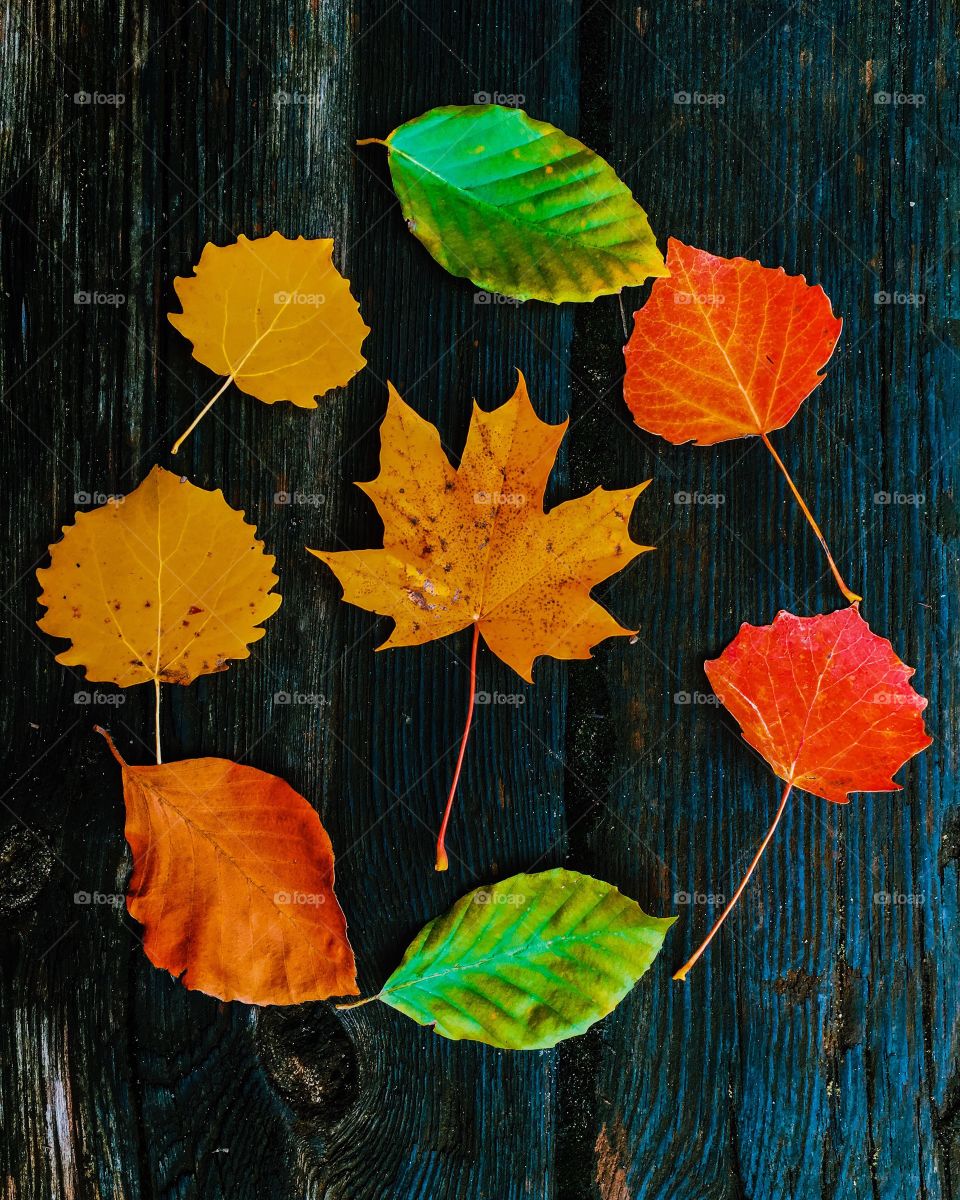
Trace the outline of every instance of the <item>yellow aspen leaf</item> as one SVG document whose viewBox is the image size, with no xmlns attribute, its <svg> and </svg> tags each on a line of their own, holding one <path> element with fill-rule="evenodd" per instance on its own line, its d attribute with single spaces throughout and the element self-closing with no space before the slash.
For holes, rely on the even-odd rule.
<svg viewBox="0 0 960 1200">
<path fill-rule="evenodd" d="M 316 397 L 346 383 L 366 365 L 360 348 L 370 330 L 363 321 L 347 280 L 333 265 L 333 239 L 286 238 L 279 231 L 255 240 L 241 235 L 235 243 L 222 247 L 207 243 L 192 276 L 175 278 L 174 285 L 183 312 L 168 314 L 169 322 L 193 344 L 193 357 L 227 379 L 173 446 L 174 453 L 231 382 L 243 391 L 268 404 L 286 400 L 301 408 L 316 408 Z"/>
<path fill-rule="evenodd" d="M 157 466 L 130 495 L 87 512 L 77 512 L 74 525 L 65 526 L 62 540 L 50 547 L 51 565 L 36 572 L 43 589 L 39 601 L 47 610 L 37 623 L 45 632 L 72 642 L 56 659 L 65 666 L 84 666 L 89 681 L 108 681 L 122 687 L 153 681 L 189 684 L 201 674 L 225 670 L 229 660 L 249 657 L 249 644 L 264 636 L 260 623 L 277 610 L 282 598 L 271 590 L 278 578 L 273 571 L 275 559 L 267 553 L 241 512 L 228 506 L 221 492 L 204 490 Z"/>
<path fill-rule="evenodd" d="M 544 511 L 544 491 L 568 422 L 551 427 L 536 416 L 522 374 L 512 398 L 495 411 L 485 412 L 475 405 L 461 462 L 455 469 L 443 451 L 437 429 L 406 404 L 392 386 L 381 432 L 380 474 L 373 481 L 357 485 L 374 501 L 384 525 L 383 548 L 340 552 L 310 550 L 333 570 L 344 589 L 344 600 L 395 620 L 394 630 L 379 649 L 420 645 L 472 626 L 471 680 L 474 684 L 478 638 L 529 683 L 535 658 L 544 654 L 558 659 L 589 659 L 591 648 L 607 637 L 632 635 L 589 594 L 592 588 L 624 568 L 648 547 L 632 542 L 627 528 L 637 498 L 650 481 L 612 492 L 602 488 Z M 437 868 L 446 867 L 442 829 Z M 473 712 L 473 686 L 463 745 Z"/>
</svg>

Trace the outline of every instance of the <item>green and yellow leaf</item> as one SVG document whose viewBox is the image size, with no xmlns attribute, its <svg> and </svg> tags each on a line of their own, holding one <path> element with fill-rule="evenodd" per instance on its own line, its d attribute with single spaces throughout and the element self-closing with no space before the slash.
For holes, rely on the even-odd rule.
<svg viewBox="0 0 960 1200">
<path fill-rule="evenodd" d="M 578 141 L 549 124 L 530 118 L 521 110 L 488 104 L 438 107 L 398 127 L 386 138 L 391 176 L 409 228 L 448 272 L 472 280 L 478 287 L 524 300 L 587 301 L 668 273 L 644 212 L 609 164 Z"/>
</svg>

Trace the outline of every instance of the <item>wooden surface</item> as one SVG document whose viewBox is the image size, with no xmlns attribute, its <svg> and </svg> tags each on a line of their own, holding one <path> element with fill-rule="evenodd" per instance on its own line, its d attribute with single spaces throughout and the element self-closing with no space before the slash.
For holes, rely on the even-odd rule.
<svg viewBox="0 0 960 1200">
<path fill-rule="evenodd" d="M 314 0 L 39 0 L 4 4 L 0 50 L 0 366 L 2 381 L 4 767 L 0 819 L 0 1192 L 5 1199 L 396 1200 L 941 1200 L 960 1196 L 957 726 L 954 702 L 958 625 L 956 472 L 960 427 L 957 35 L 952 4 L 714 2 Z M 610 879 L 654 913 L 681 912 L 661 959 L 612 1017 L 556 1052 L 515 1054 L 444 1042 L 379 1004 L 339 1015 L 325 1005 L 259 1012 L 187 992 L 144 960 L 133 923 L 113 904 L 76 904 L 75 892 L 122 893 L 128 872 L 117 769 L 90 726 L 104 715 L 131 761 L 149 760 L 152 696 L 138 688 L 115 710 L 73 703 L 88 687 L 37 630 L 35 567 L 75 509 L 74 494 L 131 490 L 217 384 L 163 317 L 204 243 L 272 231 L 332 236 L 371 327 L 368 370 L 313 414 L 226 395 L 175 464 L 249 513 L 279 560 L 284 604 L 248 663 L 165 695 L 162 733 L 168 756 L 229 755 L 282 775 L 316 804 L 338 850 L 338 884 L 368 994 L 379 986 L 420 924 L 477 882 L 560 863 Z M 623 327 L 616 297 L 579 307 L 476 305 L 471 285 L 445 275 L 404 227 L 379 148 L 352 146 L 440 103 L 470 102 L 479 91 L 524 95 L 526 110 L 579 136 L 611 162 L 647 210 L 657 235 L 785 266 L 825 286 L 846 326 L 827 380 L 776 443 L 815 510 L 869 620 L 917 670 L 936 744 L 902 773 L 906 790 L 837 807 L 797 796 L 741 908 L 684 987 L 669 981 L 713 912 L 676 894 L 730 892 L 775 809 L 779 789 L 720 711 L 673 696 L 708 691 L 701 667 L 747 621 L 833 609 L 839 601 L 819 550 L 759 443 L 675 449 L 631 426 L 620 396 Z M 481 652 L 480 687 L 524 695 L 523 706 L 480 711 L 451 837 L 451 871 L 431 871 L 432 844 L 465 708 L 467 635 L 421 649 L 373 655 L 383 624 L 340 603 L 336 583 L 301 547 L 374 545 L 380 525 L 352 481 L 374 475 L 387 377 L 459 453 L 473 395 L 489 408 L 506 398 L 519 366 L 544 419 L 572 418 L 552 497 L 654 477 L 639 505 L 634 536 L 657 545 L 603 592 L 640 639 L 607 643 L 588 664 L 540 663 L 533 689 Z M 75 305 L 78 290 L 124 295 L 123 305 Z M 277 691 L 322 694 L 324 705 L 275 705 Z M 924 104 L 877 105 L 876 91 L 924 95 Z M 124 94 L 120 105 L 74 103 L 78 91 Z M 677 505 L 678 491 L 722 495 L 723 504 Z M 924 303 L 877 305 L 878 291 L 924 295 Z M 878 491 L 923 495 L 923 504 L 876 504 Z M 682 91 L 724 96 L 722 104 L 674 104 Z M 284 489 L 316 499 L 276 506 Z"/>
</svg>

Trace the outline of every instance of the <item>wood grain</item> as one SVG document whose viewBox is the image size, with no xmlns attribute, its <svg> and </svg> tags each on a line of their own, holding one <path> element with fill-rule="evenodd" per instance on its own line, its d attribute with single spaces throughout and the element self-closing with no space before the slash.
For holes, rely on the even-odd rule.
<svg viewBox="0 0 960 1200">
<path fill-rule="evenodd" d="M 321 1200 L 949 1200 L 960 1195 L 957 717 L 957 503 L 960 133 L 956 15 L 945 0 L 904 5 L 583 0 L 458 5 L 400 0 L 50 0 L 3 7 L 0 51 L 0 356 L 6 569 L 0 604 L 5 745 L 0 799 L 0 1189 L 7 1200 Z M 186 992 L 142 957 L 138 931 L 115 903 L 76 903 L 75 893 L 122 894 L 128 873 L 118 772 L 90 728 L 106 709 L 73 702 L 92 687 L 52 661 L 55 648 L 36 631 L 36 567 L 82 493 L 128 491 L 159 461 L 244 508 L 278 558 L 284 603 L 250 661 L 163 698 L 167 755 L 228 754 L 282 776 L 316 805 L 338 851 L 338 890 L 358 953 L 361 988 L 376 990 L 417 928 L 478 882 L 561 863 L 609 879 L 651 911 L 682 913 L 661 960 L 610 1019 L 557 1051 L 517 1055 L 443 1041 L 378 1004 L 340 1015 L 325 1005 L 257 1012 Z M 846 323 L 827 381 L 776 440 L 875 629 L 889 635 L 930 701 L 934 746 L 903 773 L 905 790 L 836 807 L 798 796 L 738 912 L 684 987 L 668 978 L 707 927 L 712 906 L 681 898 L 729 892 L 767 825 L 778 789 L 720 711 L 673 697 L 708 690 L 701 668 L 747 621 L 838 606 L 821 554 L 760 444 L 674 448 L 634 429 L 620 397 L 624 324 L 643 291 L 578 307 L 479 305 L 469 284 L 446 275 L 404 228 L 380 148 L 354 146 L 439 103 L 468 103 L 479 92 L 522 94 L 526 110 L 579 136 L 611 162 L 650 214 L 654 230 L 722 254 L 744 253 L 822 283 Z M 432 844 L 466 704 L 465 641 L 376 655 L 378 621 L 339 603 L 339 588 L 302 546 L 372 546 L 380 524 L 352 481 L 374 475 L 388 377 L 459 453 L 473 395 L 489 407 L 508 396 L 518 366 L 544 419 L 572 418 L 551 497 L 654 478 L 638 507 L 634 536 L 658 546 L 602 591 L 639 640 L 605 644 L 589 664 L 540 663 L 532 689 L 482 653 L 481 687 L 525 696 L 521 708 L 486 707 L 470 745 L 446 877 L 431 871 Z M 371 328 L 368 369 L 312 415 L 229 393 L 175 461 L 167 454 L 174 434 L 217 385 L 166 321 L 173 286 L 206 243 L 273 230 L 334 238 Z M 149 760 L 153 697 L 136 688 L 105 715 L 130 761 Z M 276 705 L 282 691 L 323 695 L 323 705 Z M 124 295 L 123 304 L 75 304 L 84 290 Z M 73 102 L 80 91 L 124 95 L 117 105 Z M 722 504 L 676 504 L 675 492 L 723 496 Z M 877 91 L 925 97 L 923 103 L 876 104 Z M 922 503 L 877 503 L 879 492 L 923 496 Z M 682 92 L 722 97 L 722 103 L 675 103 Z M 876 304 L 878 291 L 924 302 Z"/>
</svg>

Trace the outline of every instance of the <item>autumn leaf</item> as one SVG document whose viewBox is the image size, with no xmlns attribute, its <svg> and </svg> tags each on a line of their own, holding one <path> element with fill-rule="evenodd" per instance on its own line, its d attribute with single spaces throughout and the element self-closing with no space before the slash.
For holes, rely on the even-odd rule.
<svg viewBox="0 0 960 1200">
<path fill-rule="evenodd" d="M 608 163 L 579 142 L 551 125 L 531 118 L 519 109 L 490 104 L 437 107 L 395 129 L 383 142 L 367 138 L 357 144 L 379 143 L 388 148 L 390 174 L 409 228 L 445 269 L 485 289 L 524 300 L 531 298 L 553 302 L 589 300 L 667 273 L 645 213 Z"/>
<path fill-rule="evenodd" d="M 288 239 L 275 231 L 265 238 L 249 239 L 242 234 L 235 243 L 221 247 L 207 243 L 192 276 L 175 278 L 174 285 L 183 312 L 168 314 L 169 322 L 193 344 L 193 357 L 226 379 L 172 448 L 174 454 L 230 383 L 268 404 L 286 400 L 301 408 L 316 408 L 316 397 L 346 383 L 366 365 L 360 349 L 369 329 L 362 320 L 348 282 L 333 265 L 333 239 Z"/>
<path fill-rule="evenodd" d="M 847 803 L 851 792 L 884 792 L 901 790 L 891 777 L 905 762 L 931 744 L 921 715 L 928 702 L 908 683 L 914 671 L 899 659 L 889 642 L 872 632 L 855 607 L 823 615 L 801 618 L 781 610 L 772 625 L 756 627 L 746 624 L 718 659 L 706 662 L 705 671 L 720 701 L 738 721 L 744 737 L 785 784 L 777 813 L 746 875 L 703 944 L 675 977 L 682 980 L 702 953 L 736 903 L 773 834 L 794 788 L 837 803 Z"/>
<path fill-rule="evenodd" d="M 169 972 L 185 986 L 225 1000 L 285 1005 L 357 993 L 353 953 L 347 937 L 345 920 L 334 893 L 334 857 L 329 837 L 309 803 L 280 778 L 244 765 L 217 758 L 202 758 L 152 766 L 130 766 L 121 758 L 108 734 L 100 729 L 122 769 L 126 815 L 125 834 L 134 860 L 127 896 L 128 911 L 144 928 L 143 948 L 152 964 Z"/>
<path fill-rule="evenodd" d="M 47 610 L 37 623 L 45 632 L 72 642 L 56 659 L 67 667 L 83 666 L 90 682 L 111 682 L 122 687 L 153 681 L 159 698 L 160 682 L 189 684 L 200 675 L 225 670 L 230 660 L 248 658 L 250 645 L 264 635 L 261 623 L 279 608 L 281 597 L 273 592 L 275 559 L 266 552 L 242 513 L 228 506 L 221 492 L 202 489 L 157 466 L 131 494 L 76 516 L 75 524 L 64 527 L 64 539 L 50 547 L 51 565 L 36 572 L 43 589 L 39 601 Z"/>
<path fill-rule="evenodd" d="M 677 445 L 690 441 L 702 447 L 745 436 L 758 436 L 772 455 L 825 552 L 830 568 L 844 596 L 853 603 L 861 598 L 847 587 L 828 549 L 824 536 L 767 435 L 789 423 L 806 397 L 824 380 L 823 369 L 834 351 L 843 323 L 833 315 L 829 298 L 819 286 L 809 286 L 802 276 L 788 276 L 782 268 L 768 268 L 743 258 L 724 259 L 669 238 L 667 262 L 670 277 L 655 282 L 648 302 L 635 315 L 634 329 L 625 349 L 624 396 L 638 426 Z"/>
<path fill-rule="evenodd" d="M 653 918 L 610 884 L 573 871 L 556 869 L 534 874 L 520 874 L 466 894 L 444 915 L 429 922 L 409 946 L 401 963 L 377 995 L 359 1004 L 379 1000 L 447 1039 L 478 1041 L 507 1050 L 546 1049 L 583 1032 L 612 1011 L 650 966 L 675 918 Z"/>
<path fill-rule="evenodd" d="M 473 714 L 477 647 L 480 635 L 492 652 L 530 682 L 534 660 L 542 654 L 561 659 L 589 658 L 591 648 L 607 637 L 632 635 L 589 595 L 593 587 L 622 569 L 647 548 L 631 541 L 627 526 L 636 501 L 647 484 L 610 492 L 601 488 L 543 512 L 544 490 L 567 425 L 549 426 L 536 417 L 522 375 L 512 398 L 492 413 L 474 408 L 461 463 L 455 469 L 442 449 L 437 429 L 414 412 L 390 386 L 387 413 L 381 429 L 380 475 L 360 488 L 373 500 L 384 523 L 383 549 L 338 552 L 310 551 L 332 568 L 343 587 L 345 601 L 394 619 L 395 629 L 379 649 L 419 645 L 471 627 L 471 696 L 461 750 L 438 842 L 438 869 L 445 869 L 444 836 Z"/>
</svg>

